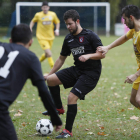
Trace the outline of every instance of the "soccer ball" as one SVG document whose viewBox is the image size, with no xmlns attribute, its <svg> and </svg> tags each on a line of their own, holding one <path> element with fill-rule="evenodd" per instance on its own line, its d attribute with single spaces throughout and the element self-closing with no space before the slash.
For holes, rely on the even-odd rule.
<svg viewBox="0 0 140 140">
<path fill-rule="evenodd" d="M 53 127 L 52 122 L 48 119 L 42 119 L 38 121 L 36 125 L 36 129 L 39 134 L 44 135 L 50 135 L 53 131 Z"/>
</svg>

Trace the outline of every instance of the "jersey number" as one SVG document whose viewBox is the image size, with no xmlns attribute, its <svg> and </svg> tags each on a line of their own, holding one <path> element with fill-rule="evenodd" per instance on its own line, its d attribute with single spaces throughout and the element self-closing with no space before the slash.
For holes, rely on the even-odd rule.
<svg viewBox="0 0 140 140">
<path fill-rule="evenodd" d="M 13 51 L 8 54 L 8 59 L 3 67 L 0 68 L 0 76 L 3 76 L 1 77 L 6 78 L 7 77 L 9 73 L 9 69 L 17 56 L 19 53 L 19 51 Z M 0 48 L 0 60 L 4 54 L 5 51 L 3 47 L 1 45 Z"/>
</svg>

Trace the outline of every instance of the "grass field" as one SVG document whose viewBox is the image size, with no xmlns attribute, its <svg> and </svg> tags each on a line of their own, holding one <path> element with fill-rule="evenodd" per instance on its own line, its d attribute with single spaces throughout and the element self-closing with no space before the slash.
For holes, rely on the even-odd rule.
<svg viewBox="0 0 140 140">
<path fill-rule="evenodd" d="M 140 124 L 139 111 L 131 105 L 129 101 L 131 90 L 132 85 L 128 84 L 124 84 L 125 77 L 136 72 L 137 66 L 133 50 L 132 43 L 132 39 L 123 45 L 113 49 L 107 54 L 105 59 L 102 60 L 103 67 L 101 76 L 97 86 L 94 90 L 87 95 L 85 101 L 78 101 L 78 111 L 74 125 L 73 129 L 73 133 L 74 137 L 69 139 L 74 140 L 132 140 L 136 140 L 140 139 Z M 53 132 L 52 136 L 44 137 L 40 136 L 36 134 L 35 128 L 36 124 L 39 119 L 48 118 L 50 117 L 46 117 L 41 114 L 45 109 L 38 95 L 37 89 L 30 84 L 32 83 L 28 80 L 25 85 L 19 96 L 9 109 L 11 117 L 16 129 L 19 140 L 54 140 L 56 135 L 59 133 Z M 54 60 L 56 60 L 59 55 L 63 41 L 64 37 L 60 36 L 55 39 L 52 50 Z M 69 93 L 70 89 L 65 89 L 61 85 L 61 95 L 65 110 L 67 109 L 67 97 Z M 43 53 L 38 43 L 36 38 L 34 38 L 34 42 L 30 50 L 36 53 L 38 57 Z M 108 44 L 115 40 L 117 37 L 113 36 L 109 37 L 101 36 L 100 37 L 104 45 Z M 47 61 L 46 59 L 42 64 L 43 73 L 51 71 Z M 67 58 L 66 62 L 63 67 L 64 68 L 73 65 L 73 60 L 72 56 Z M 61 116 L 63 123 L 63 129 L 65 124 L 66 113 Z M 0 41 L 7 41 L 9 40 L 4 40 L 0 39 Z M 21 115 L 21 116 L 16 115 L 18 114 Z"/>
</svg>

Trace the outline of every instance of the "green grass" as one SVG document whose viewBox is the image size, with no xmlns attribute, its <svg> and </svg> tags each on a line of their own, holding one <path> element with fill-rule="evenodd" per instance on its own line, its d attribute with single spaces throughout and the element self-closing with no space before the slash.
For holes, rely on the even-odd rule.
<svg viewBox="0 0 140 140">
<path fill-rule="evenodd" d="M 132 44 L 132 40 L 131 40 L 120 46 L 109 51 L 105 59 L 102 60 L 103 67 L 101 76 L 97 86 L 94 90 L 87 95 L 85 101 L 78 101 L 78 111 L 73 128 L 73 133 L 74 137 L 69 139 L 74 140 L 129 140 L 138 140 L 140 136 L 139 129 L 140 131 L 140 118 L 137 120 L 129 118 L 133 116 L 139 117 L 139 111 L 130 104 L 129 101 L 131 90 L 132 85 L 128 84 L 124 84 L 124 81 L 127 76 L 136 72 L 137 66 L 133 49 Z M 54 140 L 56 135 L 59 134 L 55 132 L 50 136 L 46 137 L 42 137 L 36 134 L 35 128 L 36 124 L 39 119 L 50 118 L 46 116 L 46 117 L 41 114 L 45 109 L 38 95 L 37 89 L 30 84 L 32 83 L 28 80 L 21 93 L 16 100 L 9 109 L 11 117 L 15 126 L 16 130 L 19 140 Z M 55 39 L 52 49 L 54 61 L 58 58 L 63 42 L 64 36 L 60 36 Z M 67 109 L 67 97 L 69 93 L 70 89 L 65 89 L 61 85 L 61 95 L 65 110 Z M 34 42 L 30 50 L 36 53 L 37 56 L 39 57 L 43 52 L 38 43 L 36 38 L 34 38 Z M 114 40 L 119 37 L 112 36 L 110 37 L 100 36 L 104 45 L 110 44 Z M 43 73 L 51 71 L 47 61 L 46 59 L 42 64 Z M 64 68 L 69 66 L 73 64 L 73 60 L 72 56 L 67 58 L 66 62 L 63 67 Z M 65 124 L 66 113 L 61 116 L 63 123 L 63 129 Z M 21 116 L 18 117 L 14 116 L 19 110 L 23 111 Z M 4 40 L 0 39 L 0 41 L 7 41 L 9 40 Z M 101 134 L 107 134 L 105 135 L 99 135 Z"/>
</svg>

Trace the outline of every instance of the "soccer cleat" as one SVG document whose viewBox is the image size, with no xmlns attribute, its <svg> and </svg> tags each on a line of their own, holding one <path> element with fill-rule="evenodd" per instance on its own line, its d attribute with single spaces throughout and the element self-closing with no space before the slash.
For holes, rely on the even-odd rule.
<svg viewBox="0 0 140 140">
<path fill-rule="evenodd" d="M 56 135 L 56 139 L 66 138 L 71 137 L 73 137 L 72 133 L 70 133 L 67 129 L 63 129 L 62 133 L 60 133 L 57 137 Z"/>
<path fill-rule="evenodd" d="M 63 105 L 61 109 L 56 109 L 58 114 L 59 114 L 59 115 L 64 113 L 65 111 L 63 107 Z M 49 115 L 49 112 L 47 111 L 41 113 L 44 115 Z"/>
</svg>

